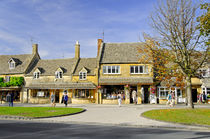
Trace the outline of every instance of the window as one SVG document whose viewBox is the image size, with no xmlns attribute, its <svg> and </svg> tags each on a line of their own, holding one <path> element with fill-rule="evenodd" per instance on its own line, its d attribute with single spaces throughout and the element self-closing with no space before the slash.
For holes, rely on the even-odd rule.
<svg viewBox="0 0 210 139">
<path fill-rule="evenodd" d="M 158 88 L 159 94 L 159 98 L 162 99 L 167 99 L 168 93 L 169 93 L 169 89 L 164 87 L 160 87 Z"/>
<path fill-rule="evenodd" d="M 148 72 L 148 66 L 144 65 L 145 66 L 130 66 L 130 73 L 133 74 L 147 74 Z"/>
<path fill-rule="evenodd" d="M 90 98 L 91 97 L 90 90 L 83 89 L 80 89 L 76 90 L 74 94 L 74 98 Z"/>
<path fill-rule="evenodd" d="M 15 62 L 12 61 L 12 59 L 9 63 L 9 67 L 10 69 L 14 69 L 15 67 Z"/>
<path fill-rule="evenodd" d="M 61 78 L 62 78 L 63 74 L 64 73 L 60 71 L 56 71 L 55 73 L 55 77 L 56 79 Z"/>
<path fill-rule="evenodd" d="M 6 76 L 5 80 L 6 82 L 10 82 L 10 76 Z"/>
<path fill-rule="evenodd" d="M 40 75 L 40 72 L 34 72 L 34 79 L 38 79 Z"/>
<path fill-rule="evenodd" d="M 106 74 L 120 74 L 120 66 L 103 66 L 103 73 Z"/>
<path fill-rule="evenodd" d="M 79 75 L 79 79 L 82 80 L 86 80 L 87 74 L 87 72 L 80 72 Z"/>
<path fill-rule="evenodd" d="M 201 70 L 201 73 L 202 77 L 210 77 L 210 69 L 205 69 L 207 70 Z"/>
<path fill-rule="evenodd" d="M 210 88 L 208 88 L 204 87 L 202 90 L 203 94 L 210 95 Z"/>
</svg>

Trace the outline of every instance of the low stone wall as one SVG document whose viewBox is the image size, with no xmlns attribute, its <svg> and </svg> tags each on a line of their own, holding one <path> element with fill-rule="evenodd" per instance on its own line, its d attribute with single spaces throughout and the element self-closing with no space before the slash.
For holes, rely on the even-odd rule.
<svg viewBox="0 0 210 139">
<path fill-rule="evenodd" d="M 118 104 L 118 99 L 102 99 L 102 104 Z M 122 104 L 125 104 L 125 102 L 126 101 L 122 100 Z"/>
<path fill-rule="evenodd" d="M 50 103 L 50 99 L 48 98 L 30 98 L 29 103 L 38 104 L 49 104 Z"/>
<path fill-rule="evenodd" d="M 88 104 L 95 103 L 95 100 L 88 99 L 82 98 L 71 98 L 71 103 L 74 104 Z"/>
</svg>

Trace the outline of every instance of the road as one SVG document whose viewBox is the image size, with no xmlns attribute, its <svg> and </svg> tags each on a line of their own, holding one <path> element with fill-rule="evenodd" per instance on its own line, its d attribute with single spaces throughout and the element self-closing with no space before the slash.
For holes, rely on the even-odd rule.
<svg viewBox="0 0 210 139">
<path fill-rule="evenodd" d="M 118 138 L 123 139 L 155 139 L 185 139 L 183 138 L 190 139 L 195 139 L 199 138 L 206 139 L 210 139 L 210 132 L 196 131 L 177 130 L 156 128 L 144 128 L 130 127 L 110 126 L 79 124 L 71 124 L 55 123 L 51 123 L 31 121 L 24 121 L 4 120 L 0 120 L 0 139 L 37 139 L 64 139 L 68 138 L 73 139 L 83 138 L 88 139 L 88 138 L 95 139 L 110 139 L 114 138 L 114 139 Z"/>
</svg>

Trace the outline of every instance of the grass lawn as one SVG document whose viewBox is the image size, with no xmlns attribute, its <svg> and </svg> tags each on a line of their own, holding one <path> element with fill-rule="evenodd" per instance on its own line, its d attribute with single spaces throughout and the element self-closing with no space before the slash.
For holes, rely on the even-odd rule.
<svg viewBox="0 0 210 139">
<path fill-rule="evenodd" d="M 64 108 L 54 107 L 56 108 L 50 107 L 0 107 L 0 115 L 7 115 L 20 116 L 34 118 L 43 117 L 47 117 L 63 115 L 71 114 L 83 111 L 85 109 L 79 108 Z"/>
<path fill-rule="evenodd" d="M 190 124 L 205 125 L 209 125 L 210 127 L 210 109 L 203 109 L 199 108 L 197 109 L 166 109 L 154 110 L 148 111 L 143 113 L 142 116 L 162 121 L 171 122 L 186 124 Z"/>
</svg>

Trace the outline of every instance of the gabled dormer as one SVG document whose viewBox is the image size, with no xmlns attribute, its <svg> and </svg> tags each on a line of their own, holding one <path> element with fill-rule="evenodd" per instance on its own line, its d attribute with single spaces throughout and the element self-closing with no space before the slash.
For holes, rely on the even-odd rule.
<svg viewBox="0 0 210 139">
<path fill-rule="evenodd" d="M 41 73 L 41 69 L 39 68 L 38 68 L 34 71 L 33 76 L 34 77 L 32 78 L 37 79 L 40 77 Z"/>
<path fill-rule="evenodd" d="M 10 58 L 8 62 L 9 66 L 9 69 L 15 69 L 17 63 L 16 62 L 14 58 Z"/>
<path fill-rule="evenodd" d="M 86 80 L 87 78 L 87 74 L 88 70 L 84 67 L 80 70 L 79 75 L 79 80 Z"/>
<path fill-rule="evenodd" d="M 58 79 L 63 78 L 63 74 L 64 72 L 63 68 L 59 67 L 55 72 L 55 78 Z"/>
</svg>

